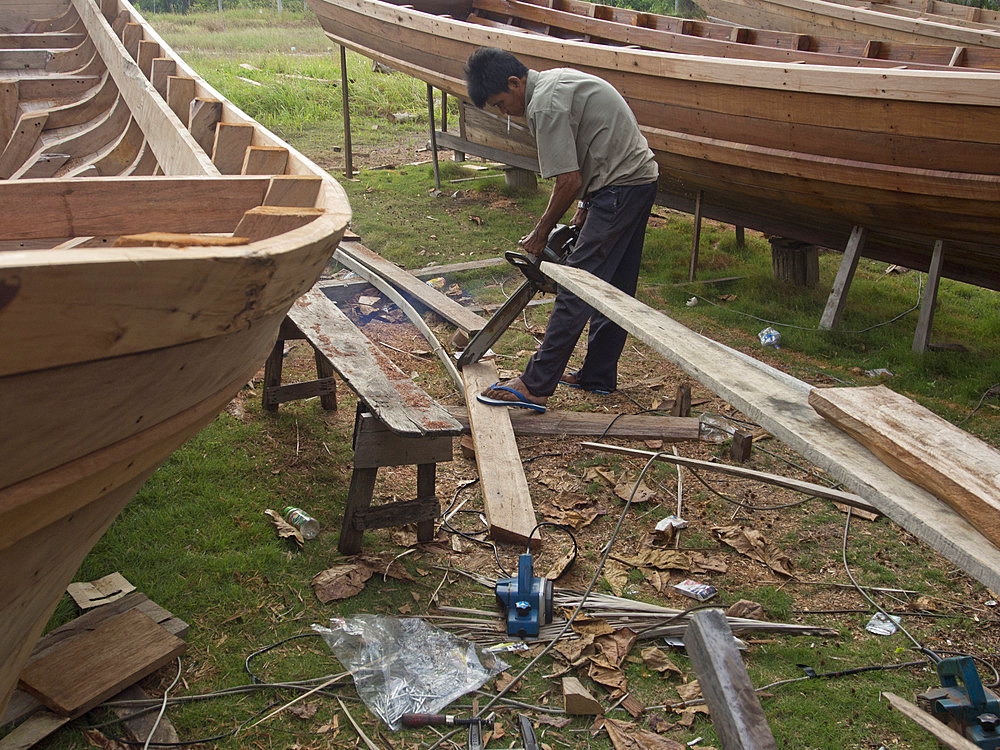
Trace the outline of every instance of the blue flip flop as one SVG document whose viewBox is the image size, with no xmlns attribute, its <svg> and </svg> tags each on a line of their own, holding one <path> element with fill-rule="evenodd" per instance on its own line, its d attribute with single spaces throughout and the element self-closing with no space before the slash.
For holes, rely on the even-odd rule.
<svg viewBox="0 0 1000 750">
<path fill-rule="evenodd" d="M 612 391 L 600 388 L 589 389 L 584 387 L 578 383 L 571 383 L 560 378 L 559 384 L 572 388 L 581 390 L 598 395 L 610 395 Z M 575 377 L 578 373 L 571 373 Z"/>
<path fill-rule="evenodd" d="M 517 396 L 517 400 L 506 400 L 487 397 L 479 393 L 476 397 L 479 402 L 492 406 L 507 406 L 524 408 L 543 413 L 546 411 L 546 406 L 529 401 L 522 393 L 515 389 L 505 386 L 501 386 L 498 381 L 492 385 L 490 390 L 500 390 L 509 392 Z"/>
</svg>

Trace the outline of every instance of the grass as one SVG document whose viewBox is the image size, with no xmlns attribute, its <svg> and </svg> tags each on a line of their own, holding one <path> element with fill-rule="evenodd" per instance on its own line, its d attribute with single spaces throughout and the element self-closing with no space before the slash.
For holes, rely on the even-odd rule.
<svg viewBox="0 0 1000 750">
<path fill-rule="evenodd" d="M 308 584 L 316 573 L 339 562 L 335 542 L 350 479 L 354 397 L 341 388 L 339 411 L 324 413 L 315 400 L 283 404 L 278 414 L 261 412 L 257 380 L 219 418 L 160 467 L 89 555 L 76 580 L 90 580 L 116 570 L 192 626 L 183 668 L 186 694 L 247 683 L 246 656 L 336 616 L 360 612 L 421 615 L 443 574 L 433 566 L 452 564 L 493 574 L 492 555 L 468 546 L 450 557 L 447 547 L 408 554 L 398 561 L 416 579 L 411 583 L 373 577 L 361 594 L 323 606 Z M 969 351 L 909 352 L 916 312 L 874 329 L 916 303 L 919 274 L 886 275 L 883 263 L 860 262 L 840 332 L 815 330 L 840 256 L 832 253 L 820 257 L 820 284 L 814 289 L 793 288 L 772 279 L 767 241 L 748 231 L 746 247 L 738 247 L 731 228 L 706 221 L 701 237 L 699 280 L 740 277 L 724 284 L 686 283 L 691 218 L 657 209 L 648 236 L 639 297 L 692 328 L 751 353 L 807 381 L 877 383 L 863 371 L 883 366 L 895 374 L 887 383 L 952 421 L 965 420 L 997 375 L 999 311 L 994 293 L 944 280 L 939 296 L 933 340 L 961 342 Z M 236 104 L 331 170 L 342 164 L 339 54 L 307 14 L 263 11 L 150 16 L 155 27 L 196 69 Z M 366 171 L 345 184 L 363 242 L 404 267 L 494 257 L 513 247 L 543 208 L 549 189 L 528 195 L 506 192 L 501 181 L 456 164 L 442 163 L 443 192 L 434 194 L 431 166 L 404 164 Z M 903 634 L 880 638 L 863 631 L 870 612 L 802 616 L 800 610 L 864 608 L 864 601 L 850 592 L 773 581 L 774 573 L 718 546 L 710 527 L 730 523 L 731 506 L 687 477 L 685 514 L 693 524 L 681 534 L 683 548 L 707 549 L 727 562 L 727 572 L 709 576 L 725 605 L 745 597 L 759 601 L 770 619 L 818 622 L 834 627 L 837 637 L 750 637 L 745 661 L 756 686 L 803 676 L 802 664 L 821 672 L 915 659 Z M 911 697 L 937 681 L 925 667 L 798 682 L 769 689 L 762 705 L 782 748 L 934 747 L 926 735 L 877 700 L 880 689 Z M 853 523 L 846 553 L 852 571 L 864 584 L 912 589 L 933 597 L 945 618 L 906 618 L 907 628 L 932 647 L 997 652 L 996 617 L 967 607 L 991 596 L 916 541 L 884 520 Z M 425 85 L 401 75 L 375 74 L 366 60 L 348 54 L 355 150 L 419 137 L 427 123 L 391 124 L 385 115 L 397 111 L 425 112 Z M 757 514 L 748 521 L 788 553 L 803 579 L 842 579 L 843 514 L 816 502 Z M 356 741 L 332 700 L 323 697 L 310 720 L 287 714 L 210 745 L 224 748 L 343 747 Z M 637 472 L 629 459 L 581 452 L 562 442 L 566 456 L 532 465 L 556 468 L 609 513 L 586 530 L 574 586 L 591 573 L 622 505 L 605 484 L 583 479 L 588 467 Z M 170 717 L 184 740 L 228 733 L 292 694 L 266 692 L 171 707 Z M 251 661 L 253 673 L 265 680 L 298 679 L 340 671 L 320 639 L 309 637 L 283 643 Z M 276 536 L 263 510 L 297 504 L 317 517 L 325 531 L 300 551 Z M 638 510 L 618 542 L 630 550 L 642 544 L 642 532 L 674 508 L 668 494 L 677 482 L 674 468 L 657 465 L 647 480 L 667 500 Z M 679 678 L 651 674 L 638 663 L 627 663 L 630 690 L 648 706 L 675 700 Z M 379 746 L 400 748 L 434 740 L 429 731 L 389 734 L 372 719 L 349 685 L 338 692 Z M 551 747 L 608 748 L 607 738 L 587 731 L 591 721 L 577 718 L 564 728 L 540 727 L 541 740 Z M 519 281 L 514 274 L 497 268 L 457 279 L 476 300 L 499 300 Z M 531 673 L 516 697 L 533 704 L 559 705 L 558 684 L 544 677 L 559 669 L 548 659 Z M 492 593 L 458 579 L 441 588 L 442 604 L 492 609 Z M 672 370 L 643 346 L 628 351 L 624 377 L 635 381 Z M 501 367 L 518 369 L 536 342 L 524 327 L 501 340 Z M 1000 446 L 996 399 L 988 399 L 962 427 Z M 414 490 L 411 470 L 380 471 L 376 497 L 405 499 Z M 438 493 L 448 499 L 475 473 L 472 463 L 460 459 L 439 469 Z M 717 743 L 710 721 L 703 717 L 666 735 L 681 742 Z M 311 355 L 301 343 L 287 355 L 285 378 L 290 381 L 311 377 Z M 744 502 L 776 504 L 795 498 L 766 488 L 736 485 L 732 491 Z M 448 393 L 435 366 L 402 358 L 427 391 Z M 390 531 L 365 535 L 365 549 L 393 556 L 406 549 Z M 78 722 L 54 734 L 41 748 L 77 748 L 86 744 Z M 632 571 L 629 585 L 638 598 L 685 607 L 689 601 L 658 594 Z M 751 468 L 783 473 L 791 470 L 778 458 L 756 449 Z M 782 330 L 782 349 L 762 349 L 755 335 L 768 323 Z M 559 394 L 563 408 L 602 409 L 603 401 Z M 155 695 L 173 679 L 172 666 L 146 682 Z M 53 626 L 77 615 L 65 597 L 52 619 Z M 526 320 L 535 331 L 544 327 L 547 309 L 530 310 Z M 524 457 L 552 449 L 552 443 L 522 441 Z M 694 676 L 684 653 L 670 654 L 690 679 Z M 634 410 L 647 407 L 655 394 L 637 394 Z M 781 457 L 799 460 L 778 445 L 759 444 Z M 510 568 L 517 550 L 502 545 L 500 554 Z M 533 484 L 536 502 L 556 492 Z M 527 658 L 514 654 L 507 659 L 517 671 Z M 885 607 L 911 606 L 884 596 Z M 726 445 L 710 451 L 725 461 Z"/>
</svg>

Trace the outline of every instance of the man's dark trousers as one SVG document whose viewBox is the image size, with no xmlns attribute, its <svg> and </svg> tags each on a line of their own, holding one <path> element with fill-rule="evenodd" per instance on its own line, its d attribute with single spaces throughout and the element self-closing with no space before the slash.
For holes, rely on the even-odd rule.
<svg viewBox="0 0 1000 750">
<path fill-rule="evenodd" d="M 657 192 L 657 182 L 636 186 L 610 186 L 597 191 L 591 198 L 586 220 L 567 265 L 583 269 L 634 297 L 637 285 L 646 224 Z M 617 364 L 627 336 L 627 332 L 568 291 L 559 289 L 542 344 L 531 358 L 521 379 L 529 392 L 537 396 L 549 396 L 554 392 L 586 323 L 590 321 L 587 352 L 584 362 L 577 374 L 579 385 L 588 390 L 601 389 L 613 392 L 617 385 Z"/>
</svg>

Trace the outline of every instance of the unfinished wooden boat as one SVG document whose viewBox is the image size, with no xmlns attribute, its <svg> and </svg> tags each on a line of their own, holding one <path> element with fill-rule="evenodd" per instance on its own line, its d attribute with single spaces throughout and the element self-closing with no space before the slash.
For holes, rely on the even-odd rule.
<svg viewBox="0 0 1000 750">
<path fill-rule="evenodd" d="M 350 219 L 344 190 L 325 173 L 226 101 L 183 63 L 124 0 L 104 1 L 100 7 L 90 0 L 13 2 L 0 3 L 4 50 L 15 50 L 0 72 L 3 178 L 0 190 L 0 507 L 0 711 L 7 703 L 22 668 L 63 590 L 94 543 L 159 463 L 216 415 L 264 362 L 290 305 L 318 279 Z"/>
<path fill-rule="evenodd" d="M 683 54 L 598 43 L 607 33 L 595 26 L 588 41 L 565 37 L 564 16 L 555 14 L 567 0 L 556 0 L 552 15 L 544 15 L 539 4 L 502 0 L 505 20 L 480 21 L 499 7 L 493 0 L 419 0 L 403 6 L 377 0 L 309 0 L 330 39 L 460 97 L 465 95 L 463 64 L 473 49 L 482 45 L 510 49 L 532 69 L 571 66 L 604 77 L 620 90 L 632 108 L 661 168 L 661 202 L 691 212 L 700 193 L 702 215 L 825 247 L 844 248 L 855 225 L 868 229 L 866 256 L 927 270 L 935 240 L 945 240 L 943 275 L 995 289 L 1000 288 L 1000 134 L 1000 102 L 995 95 L 1000 79 L 995 72 L 896 69 L 785 63 Z M 530 154 L 533 147 L 525 128 L 506 124 L 469 108 L 462 134 L 466 140 Z"/>
<path fill-rule="evenodd" d="M 697 0 L 697 4 L 710 16 L 739 24 L 760 25 L 770 28 L 809 34 L 828 34 L 855 39 L 937 45 L 953 45 L 959 57 L 977 47 L 1000 48 L 1000 14 L 996 11 L 936 0 L 735 0 Z"/>
</svg>

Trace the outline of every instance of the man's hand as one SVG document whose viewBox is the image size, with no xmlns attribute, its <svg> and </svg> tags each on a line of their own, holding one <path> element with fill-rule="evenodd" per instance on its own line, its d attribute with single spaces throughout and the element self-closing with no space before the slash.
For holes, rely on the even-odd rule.
<svg viewBox="0 0 1000 750">
<path fill-rule="evenodd" d="M 535 256 L 540 256 L 544 250 L 547 240 L 547 236 L 540 233 L 537 227 L 528 234 L 521 238 L 519 244 L 526 253 Z"/>
<path fill-rule="evenodd" d="M 586 220 L 588 212 L 586 208 L 578 208 L 574 215 L 571 223 L 577 227 L 582 227 Z"/>
</svg>

